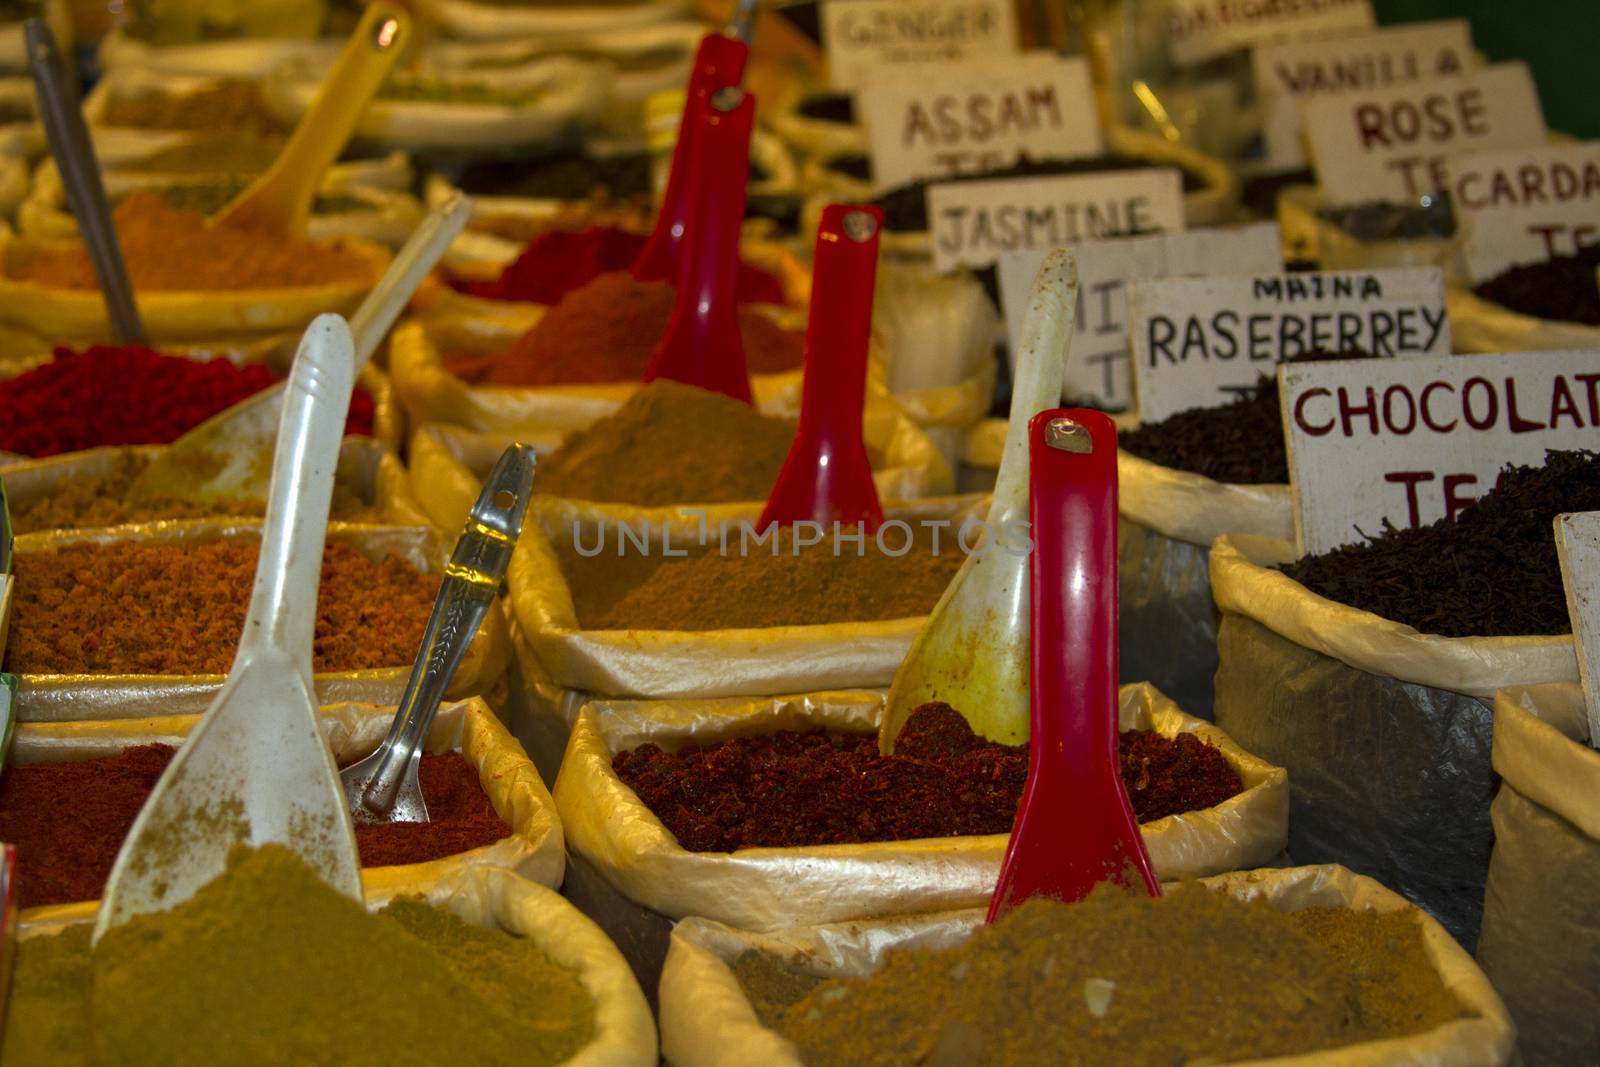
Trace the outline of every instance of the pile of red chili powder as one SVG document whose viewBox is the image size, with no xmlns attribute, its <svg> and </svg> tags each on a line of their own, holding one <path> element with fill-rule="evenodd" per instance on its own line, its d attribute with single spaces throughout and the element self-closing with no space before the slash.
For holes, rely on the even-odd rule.
<svg viewBox="0 0 1600 1067">
<path fill-rule="evenodd" d="M 7 767 L 0 777 L 0 839 L 14 843 L 18 850 L 18 904 L 27 907 L 98 899 L 126 833 L 176 750 L 163 744 L 131 747 L 117 756 L 69 762 L 49 762 Z M 420 782 L 432 821 L 422 824 L 357 825 L 356 839 L 363 866 L 374 867 L 425 862 L 493 843 L 512 833 L 497 814 L 479 784 L 478 772 L 458 752 L 421 757 Z"/>
<path fill-rule="evenodd" d="M 278 376 L 261 364 L 236 365 L 227 359 L 193 360 L 139 346 L 94 345 L 82 351 L 57 346 L 52 360 L 0 383 L 0 450 L 38 458 L 100 446 L 170 443 L 196 425 L 272 384 Z M 359 389 L 352 396 L 346 433 L 371 435 L 374 413 L 372 398 Z"/>
<path fill-rule="evenodd" d="M 728 852 L 751 847 L 791 847 L 1009 833 L 1028 773 L 1027 747 L 993 743 L 975 734 L 961 714 L 946 703 L 927 703 L 914 710 L 899 735 L 893 756 L 879 754 L 877 734 L 781 731 L 765 736 L 731 738 L 711 746 L 668 753 L 652 743 L 615 755 L 612 768 L 689 851 Z M 1151 730 L 1132 730 L 1120 734 L 1120 771 L 1138 821 L 1145 824 L 1169 815 L 1213 807 L 1243 790 L 1239 777 L 1216 747 L 1187 732 L 1170 740 Z"/>
<path fill-rule="evenodd" d="M 552 304 L 605 273 L 628 271 L 648 240 L 644 234 L 603 225 L 582 230 L 551 230 L 533 239 L 496 280 L 486 282 L 458 281 L 451 283 L 458 291 L 487 299 Z M 742 302 L 781 304 L 787 299 L 780 279 L 747 263 L 739 264 L 738 295 Z"/>
</svg>

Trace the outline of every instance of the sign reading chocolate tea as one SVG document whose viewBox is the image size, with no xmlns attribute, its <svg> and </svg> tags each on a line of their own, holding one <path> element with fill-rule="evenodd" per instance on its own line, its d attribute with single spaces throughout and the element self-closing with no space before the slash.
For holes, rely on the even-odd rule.
<svg viewBox="0 0 1600 1067">
<path fill-rule="evenodd" d="M 1490 65 L 1457 77 L 1431 78 L 1385 89 L 1352 91 L 1311 97 L 1303 102 L 1307 136 L 1320 185 L 1330 203 L 1356 203 L 1376 199 L 1407 203 L 1448 189 L 1447 156 L 1469 150 L 1509 148 L 1537 145 L 1546 141 L 1546 128 L 1532 77 L 1521 62 Z"/>
<path fill-rule="evenodd" d="M 867 78 L 856 104 L 868 132 L 875 180 L 880 189 L 892 188 L 924 177 L 996 170 L 1011 165 L 1024 153 L 1033 158 L 1071 158 L 1100 155 L 1103 144 L 1087 61 L 1046 54 L 1033 54 L 1003 62 L 894 68 Z"/>
<path fill-rule="evenodd" d="M 822 0 L 820 31 L 833 88 L 851 90 L 859 88 L 866 72 L 897 64 L 959 62 L 1002 57 L 1019 52 L 1019 38 L 1015 10 L 1011 0 Z"/>
<path fill-rule="evenodd" d="M 1276 39 L 1373 28 L 1375 19 L 1370 0 L 1167 0 L 1167 42 L 1173 62 L 1180 66 L 1191 66 L 1255 43 Z"/>
<path fill-rule="evenodd" d="M 1164 167 L 1053 177 L 961 181 L 929 185 L 925 194 L 936 271 L 944 272 L 960 266 L 987 266 L 1004 253 L 1028 249 L 1046 250 L 1060 246 L 1134 235 L 1181 231 L 1185 225 L 1181 177 L 1178 169 Z"/>
<path fill-rule="evenodd" d="M 1133 283 L 1128 296 L 1135 390 L 1141 420 L 1155 421 L 1189 408 L 1218 406 L 1249 392 L 1279 360 L 1316 353 L 1397 357 L 1448 356 L 1452 350 L 1445 309 L 1443 273 L 1437 267 L 1359 272 L 1298 273 L 1237 277 L 1196 277 L 1143 280 Z"/>
<path fill-rule="evenodd" d="M 1600 351 L 1554 351 L 1421 359 L 1283 364 L 1279 368 L 1280 393 L 1293 486 L 1297 539 L 1302 552 L 1316 554 L 1378 534 L 1387 522 L 1401 528 L 1424 525 L 1456 513 L 1493 487 L 1498 472 L 1507 464 L 1541 466 L 1547 449 L 1592 448 L 1600 434 Z"/>
<path fill-rule="evenodd" d="M 1584 695 L 1592 745 L 1600 749 L 1600 511 L 1561 514 L 1554 523 L 1557 549 L 1578 655 L 1580 679 Z"/>
<path fill-rule="evenodd" d="M 1369 90 L 1431 78 L 1461 74 L 1479 65 L 1472 49 L 1469 23 L 1462 18 L 1384 28 L 1368 33 L 1267 43 L 1252 49 L 1254 85 L 1265 110 L 1263 129 L 1265 168 L 1272 170 L 1293 170 L 1307 165 L 1300 135 L 1300 101 L 1314 96 L 1353 90 Z"/>
<path fill-rule="evenodd" d="M 1077 266 L 1079 286 L 1072 337 L 1064 368 L 1063 398 L 1118 409 L 1132 406 L 1127 317 L 1127 286 L 1132 280 L 1207 273 L 1214 270 L 1269 271 L 1280 266 L 1280 238 L 1275 223 L 1261 223 L 1234 229 L 1212 228 L 1191 232 L 1126 238 L 1072 247 Z M 1031 283 L 1048 249 L 1003 254 L 996 263 L 999 289 L 1011 344 L 1013 366 Z"/>
<path fill-rule="evenodd" d="M 1557 256 L 1569 256 L 1600 240 L 1600 141 L 1558 146 L 1540 146 L 1508 151 L 1466 153 L 1449 160 L 1451 201 L 1463 236 L 1466 267 L 1472 282 L 1484 281 L 1514 266 L 1545 261 Z"/>
</svg>

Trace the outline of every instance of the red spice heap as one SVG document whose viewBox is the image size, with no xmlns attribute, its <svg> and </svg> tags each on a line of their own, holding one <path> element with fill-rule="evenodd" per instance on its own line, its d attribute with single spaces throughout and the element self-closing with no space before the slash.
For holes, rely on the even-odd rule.
<svg viewBox="0 0 1600 1067">
<path fill-rule="evenodd" d="M 602 274 L 555 305 L 506 351 L 486 356 L 455 356 L 446 361 L 451 372 L 474 384 L 529 386 L 637 381 L 642 378 L 671 317 L 675 299 L 673 288 L 663 283 L 640 283 L 621 272 Z M 743 307 L 738 315 L 749 372 L 761 375 L 796 369 L 803 364 L 803 332 L 780 329 L 767 315 Z"/>
<path fill-rule="evenodd" d="M 946 703 L 929 703 L 916 708 L 901 731 L 892 757 L 879 754 L 876 734 L 847 735 L 815 730 L 728 739 L 710 747 L 667 753 L 652 743 L 615 755 L 613 769 L 689 851 L 703 852 L 1009 833 L 1027 774 L 1027 747 L 996 744 L 974 734 L 964 718 Z M 1242 791 L 1241 781 L 1218 749 L 1189 733 L 1170 740 L 1150 730 L 1121 733 L 1121 773 L 1139 822 L 1211 807 Z"/>
<path fill-rule="evenodd" d="M 202 361 L 161 353 L 142 346 L 94 345 L 80 352 L 64 346 L 55 348 L 53 360 L 0 383 L 0 450 L 39 458 L 104 445 L 168 444 L 199 423 L 270 385 L 277 375 L 259 363 L 239 366 L 222 357 Z M 360 435 L 371 435 L 374 412 L 371 396 L 359 389 L 353 394 L 345 432 Z"/>
<path fill-rule="evenodd" d="M 646 235 L 607 226 L 578 231 L 550 230 L 533 239 L 497 279 L 487 282 L 458 281 L 451 284 L 459 291 L 486 299 L 555 304 L 568 293 L 592 281 L 603 273 L 629 270 L 647 241 Z M 739 264 L 738 291 L 740 301 L 779 304 L 787 302 L 780 279 L 747 263 Z"/>
<path fill-rule="evenodd" d="M 162 744 L 133 747 L 114 757 L 7 767 L 0 779 L 0 839 L 14 843 L 18 850 L 18 902 L 21 908 L 99 899 L 123 839 L 175 750 Z M 364 867 L 426 862 L 492 843 L 511 834 L 479 786 L 477 771 L 457 753 L 422 756 L 419 781 L 429 808 L 430 823 L 356 827 L 357 843 Z"/>
</svg>

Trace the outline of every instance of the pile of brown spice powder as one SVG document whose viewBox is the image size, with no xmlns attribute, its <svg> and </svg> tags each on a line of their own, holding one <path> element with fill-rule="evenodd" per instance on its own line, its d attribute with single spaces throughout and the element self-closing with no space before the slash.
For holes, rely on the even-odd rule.
<svg viewBox="0 0 1600 1067">
<path fill-rule="evenodd" d="M 233 661 L 252 590 L 259 541 L 219 541 L 186 544 L 86 543 L 16 554 L 12 618 L 4 670 L 24 674 L 56 673 L 225 674 Z M 314 670 L 324 672 L 408 665 L 414 660 L 440 581 L 393 554 L 375 563 L 349 545 L 328 544 L 324 553 L 313 653 Z"/>
<path fill-rule="evenodd" d="M 614 756 L 613 769 L 688 850 L 728 852 L 751 847 L 790 847 L 1010 833 L 1028 770 L 1027 748 L 990 742 L 973 733 L 965 719 L 946 703 L 931 703 L 915 708 L 899 735 L 893 756 L 879 754 L 877 734 L 782 731 L 668 753 L 649 743 Z M 1242 791 L 1240 778 L 1217 748 L 1187 732 L 1170 740 L 1151 730 L 1132 730 L 1120 735 L 1121 773 L 1136 816 L 1142 824 L 1176 813 L 1212 807 Z"/>
<path fill-rule="evenodd" d="M 781 961 L 747 952 L 734 969 L 763 1022 L 797 1045 L 808 1067 L 991 1063 L 1031 1067 L 1221 1063 L 1303 1053 L 1424 1032 L 1462 1017 L 1464 1009 L 1430 964 L 1415 913 L 1381 913 L 1322 907 L 1282 913 L 1264 901 L 1243 902 L 1193 884 L 1154 898 L 1102 884 L 1086 900 L 1069 905 L 1041 899 L 1025 903 L 992 926 L 979 927 L 963 945 L 947 951 L 893 950 L 877 973 L 864 978 L 799 978 Z"/>
</svg>

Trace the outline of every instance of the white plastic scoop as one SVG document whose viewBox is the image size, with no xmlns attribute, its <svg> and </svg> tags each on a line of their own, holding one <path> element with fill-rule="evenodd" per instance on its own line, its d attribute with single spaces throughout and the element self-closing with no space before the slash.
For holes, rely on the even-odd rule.
<svg viewBox="0 0 1600 1067">
<path fill-rule="evenodd" d="M 978 734 L 998 743 L 1023 744 L 1029 737 L 1030 697 L 1028 549 L 1021 536 L 1029 517 L 1029 422 L 1036 413 L 1059 404 L 1065 356 L 1072 335 L 1077 297 L 1076 262 L 1064 248 L 1049 253 L 1033 283 L 1024 320 L 1006 439 L 987 520 L 988 548 L 983 555 L 969 555 L 943 595 L 894 676 L 880 733 L 880 750 L 888 753 L 911 711 L 925 702 L 944 701 L 960 711 Z"/>
<path fill-rule="evenodd" d="M 223 872 L 229 850 L 237 844 L 281 843 L 291 849 L 337 891 L 359 900 L 362 886 L 351 823 L 333 759 L 318 730 L 312 675 L 312 644 L 325 536 L 336 464 L 353 381 L 354 349 L 349 329 L 341 317 L 327 313 L 314 320 L 303 339 L 292 369 L 278 440 L 252 598 L 234 663 L 219 694 L 157 783 L 117 856 L 98 916 L 94 938 L 138 914 L 170 909 Z"/>
<path fill-rule="evenodd" d="M 262 458 L 272 446 L 282 408 L 283 383 L 277 383 L 218 413 L 181 436 L 140 472 L 126 490 L 128 500 L 168 497 L 192 499 L 259 499 L 265 490 Z M 355 341 L 355 368 L 357 372 L 367 363 L 420 284 L 470 218 L 472 202 L 458 193 L 434 209 L 422 222 L 396 256 L 383 277 L 349 320 Z"/>
</svg>

